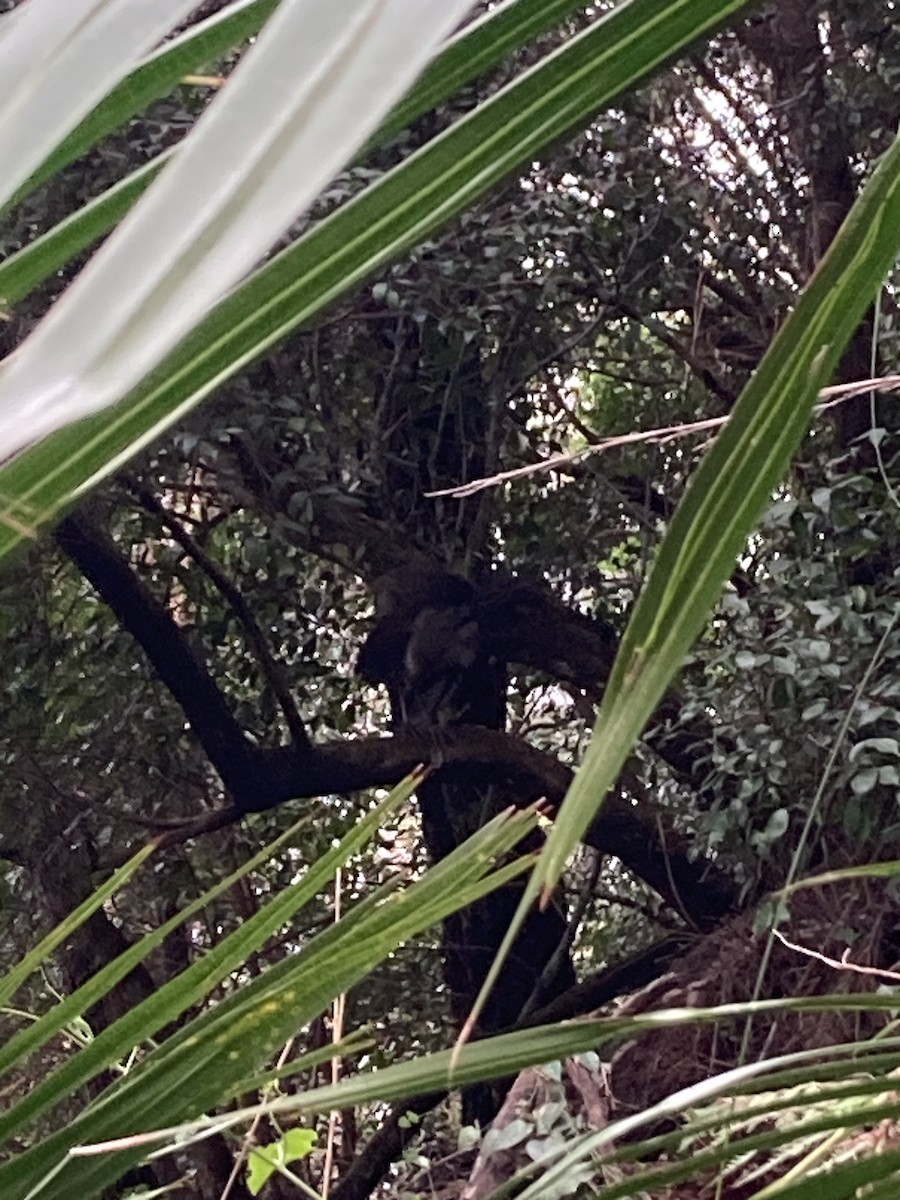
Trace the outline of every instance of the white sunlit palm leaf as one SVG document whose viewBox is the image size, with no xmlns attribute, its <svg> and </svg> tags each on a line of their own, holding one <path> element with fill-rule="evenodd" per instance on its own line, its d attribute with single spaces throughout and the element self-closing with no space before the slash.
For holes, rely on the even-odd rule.
<svg viewBox="0 0 900 1200">
<path fill-rule="evenodd" d="M 147 52 L 196 6 L 196 0 L 30 0 L 0 20 L 0 202 L 6 202 L 63 139 Z"/>
<path fill-rule="evenodd" d="M 263 256 L 272 243 L 299 215 L 369 135 L 468 10 L 472 0 L 285 0 L 161 177 L 22 347 L 6 361 L 0 374 L 0 459 L 69 422 L 115 402 L 146 375 Z"/>
</svg>

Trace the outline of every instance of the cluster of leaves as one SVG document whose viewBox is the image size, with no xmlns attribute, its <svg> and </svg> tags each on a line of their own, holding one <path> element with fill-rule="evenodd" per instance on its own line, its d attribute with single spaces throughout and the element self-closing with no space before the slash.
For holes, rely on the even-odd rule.
<svg viewBox="0 0 900 1200">
<path fill-rule="evenodd" d="M 683 717 L 687 722 L 702 711 L 714 719 L 717 740 L 705 750 L 706 784 L 718 799 L 698 819 L 697 830 L 709 849 L 740 865 L 747 878 L 774 884 L 786 876 L 799 846 L 803 868 L 896 856 L 900 806 L 900 688 L 896 679 L 900 637 L 896 619 L 900 517 L 889 477 L 852 469 L 844 458 L 807 462 L 768 510 L 740 567 L 740 589 L 726 595 L 708 635 L 695 649 Z M 812 821 L 813 838 L 802 835 L 806 822 Z"/>
<path fill-rule="evenodd" d="M 783 119 L 791 64 L 752 37 L 721 36 L 642 92 L 624 96 L 571 146 L 551 154 L 543 144 L 613 94 L 571 78 L 572 108 L 516 152 L 528 171 L 440 235 L 423 216 L 417 249 L 382 267 L 414 234 L 404 226 L 347 267 L 327 218 L 377 209 L 405 158 L 497 90 L 498 78 L 467 88 L 348 168 L 286 240 L 287 249 L 200 333 L 145 411 L 140 394 L 119 427 L 65 435 L 30 458 L 50 509 L 156 421 L 155 428 L 276 335 L 281 345 L 221 386 L 209 408 L 137 460 L 98 502 L 98 511 L 133 568 L 207 660 L 216 682 L 253 744 L 277 748 L 289 736 L 280 679 L 321 740 L 371 732 L 386 710 L 352 678 L 352 663 L 370 607 L 362 583 L 412 550 L 472 571 L 502 569 L 555 586 L 568 602 L 624 631 L 632 652 L 609 689 L 607 757 L 591 758 L 574 823 L 561 824 L 554 859 L 557 868 L 676 669 L 801 431 L 801 417 L 853 324 L 894 252 L 891 160 L 842 244 L 848 251 L 771 357 L 751 400 L 736 411 L 731 462 L 710 467 L 679 529 L 659 543 L 698 459 L 682 445 L 632 449 L 462 504 L 423 493 L 559 450 L 576 451 L 600 435 L 728 412 L 830 238 L 808 226 L 805 170 L 840 136 L 860 177 L 885 148 L 895 108 L 896 28 L 850 2 L 831 6 L 832 91 L 816 112 Z M 816 830 L 801 868 L 895 857 L 899 713 L 892 666 L 900 649 L 894 623 L 899 514 L 883 476 L 821 450 L 789 478 L 744 551 L 734 583 L 695 652 L 681 692 L 683 728 L 692 736 L 701 717 L 713 738 L 693 747 L 704 776 L 675 779 L 645 745 L 632 760 L 637 806 L 656 793 L 706 853 L 755 889 L 785 880 L 808 819 Z M 4 580 L 1 611 L 11 646 L 9 696 L 0 745 L 6 892 L 17 911 L 2 928 L 8 962 L 28 935 L 81 902 L 143 817 L 194 814 L 223 804 L 222 789 L 166 690 L 86 584 L 44 546 Z M 188 929 L 170 932 L 147 959 L 152 987 L 195 976 L 253 921 L 289 895 L 300 871 L 315 872 L 360 808 L 344 796 L 322 797 L 300 843 L 253 868 L 227 895 L 208 891 L 288 818 L 275 812 L 157 866 L 153 886 L 121 895 L 105 922 L 134 942 L 200 897 Z M 447 1043 L 445 996 L 434 932 L 420 917 L 401 927 L 410 944 L 401 955 L 386 936 L 371 950 L 365 986 L 352 992 L 348 1024 L 369 1024 L 378 1038 L 353 1086 L 303 1102 L 314 1112 L 360 1100 L 363 1125 L 379 1125 L 385 1100 L 443 1084 L 452 1074 L 445 1058 L 391 1076 L 391 1064 Z M 7 246 L 18 248 L 180 136 L 203 104 L 187 89 L 20 207 Z M 255 1030 L 271 996 L 290 997 L 296 951 L 328 943 L 329 903 L 311 896 L 286 929 L 274 923 L 223 968 L 212 997 Z M 611 961 L 654 933 L 661 905 L 614 863 L 583 861 L 571 873 L 571 895 L 592 898 L 578 954 L 586 967 Z M 567 763 L 579 762 L 588 740 L 580 698 L 524 671 L 513 682 L 514 732 Z M 345 899 L 374 914 L 385 879 L 424 867 L 414 819 L 407 817 L 376 854 L 345 853 Z M 546 1109 L 493 1139 L 562 1159 L 585 1130 L 562 1109 Z M 486 1045 L 470 1076 L 497 1074 L 586 1045 L 602 1031 L 521 1037 L 514 1053 Z M 232 1029 L 241 1066 L 191 1102 L 193 1113 L 261 1083 L 252 1071 L 290 1021 L 272 1016 L 257 1047 Z M 206 992 L 190 991 L 190 1003 L 210 1006 L 148 1065 L 145 1077 L 174 1080 L 187 1028 L 209 1038 L 217 1011 Z M 305 1163 L 309 1138 L 294 1131 L 251 1162 L 251 1191 L 271 1169 Z M 316 329 L 283 336 L 301 316 L 376 268 L 381 275 L 338 301 Z M 11 343 L 42 313 L 62 281 L 53 281 L 18 308 L 7 332 Z M 291 1014 L 321 1051 L 327 987 Z M 217 566 L 248 607 L 270 655 L 252 653 L 247 624 L 208 566 Z M 30 1152 L 8 1180 L 36 1179 L 65 1141 L 61 1133 L 45 1155 L 27 1133 Z M 785 435 L 774 458 L 752 456 L 754 411 Z M 307 303 L 296 280 L 309 252 L 332 274 Z M 119 1025 L 96 1018 L 111 1062 L 124 1066 L 130 1046 Z M 60 993 L 78 992 L 73 959 L 60 951 L 50 974 Z M 508 78 L 574 32 L 573 24 L 502 69 Z M 886 361 L 897 337 L 891 288 L 878 329 Z M 70 1165 L 52 1193 L 113 1175 Z M 721 500 L 721 484 L 740 466 L 756 492 Z M 113 1131 L 108 1100 L 86 1112 L 90 1136 Z M 591 1147 L 552 1192 L 593 1173 Z M 821 312 L 834 320 L 827 363 L 815 328 Z M 66 874 L 47 851 L 87 849 Z M 240 342 L 249 312 L 280 314 Z M 22 1003 L 35 1017 L 50 1007 L 38 984 Z M 658 46 L 615 78 L 634 78 L 662 54 Z M 700 598 L 690 590 L 696 564 L 713 565 Z M 160 1107 L 142 1114 L 147 1123 L 192 1114 Z M 450 212 L 477 194 L 467 183 L 446 200 Z M 119 1089 L 138 1112 L 139 1073 Z M 637 625 L 627 621 L 656 562 Z M 642 692 L 642 664 L 662 665 Z M 666 5 L 635 2 L 636 19 Z M 174 514 L 192 549 L 165 522 Z M 487 171 L 499 180 L 515 156 Z"/>
</svg>

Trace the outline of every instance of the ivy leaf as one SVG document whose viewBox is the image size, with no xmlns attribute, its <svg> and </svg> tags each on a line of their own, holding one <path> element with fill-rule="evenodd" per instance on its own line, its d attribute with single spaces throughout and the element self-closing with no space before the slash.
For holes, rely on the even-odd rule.
<svg viewBox="0 0 900 1200">
<path fill-rule="evenodd" d="M 851 789 L 854 794 L 858 796 L 864 795 L 871 791 L 878 781 L 879 777 L 878 769 L 874 768 L 870 768 L 854 776 L 851 781 Z"/>
<path fill-rule="evenodd" d="M 310 1152 L 317 1139 L 317 1134 L 312 1130 L 300 1127 L 287 1131 L 279 1140 L 266 1146 L 252 1149 L 249 1154 L 247 1184 L 248 1188 L 253 1195 L 258 1195 L 270 1176 L 280 1167 L 306 1157 Z"/>
<path fill-rule="evenodd" d="M 881 754 L 900 756 L 900 744 L 897 739 L 886 737 L 875 737 L 861 740 L 853 746 L 849 755 L 849 759 L 852 763 L 866 751 L 874 751 Z"/>
</svg>

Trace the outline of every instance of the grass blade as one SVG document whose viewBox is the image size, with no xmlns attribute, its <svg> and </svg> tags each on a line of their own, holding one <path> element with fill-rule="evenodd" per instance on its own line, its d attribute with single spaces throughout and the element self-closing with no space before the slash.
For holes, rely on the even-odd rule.
<svg viewBox="0 0 900 1200">
<path fill-rule="evenodd" d="M 62 7 L 56 0 L 34 0 L 5 17 L 0 26 L 0 95 L 4 96 L 0 118 L 0 201 L 7 201 L 35 171 L 68 132 L 82 120 L 137 61 L 194 8 L 192 0 L 163 0 L 136 6 L 129 0 L 68 0 Z"/>
<path fill-rule="evenodd" d="M 583 834 L 712 609 L 754 525 L 786 469 L 806 429 L 819 390 L 829 382 L 842 353 L 900 252 L 900 137 L 867 182 L 835 240 L 737 404 L 730 419 L 695 472 L 665 536 L 650 575 L 629 622 L 605 694 L 590 746 L 562 807 L 537 868 L 539 881 L 548 888 L 557 880 L 572 849 Z"/>
<path fill-rule="evenodd" d="M 152 378 L 112 412 L 62 432 L 27 451 L 0 469 L 0 556 L 59 513 L 60 509 L 179 419 L 215 387 L 377 267 L 426 236 L 555 139 L 580 126 L 625 89 L 646 76 L 688 44 L 746 6 L 743 0 L 629 0 L 553 53 L 276 258 L 219 307 Z"/>
</svg>

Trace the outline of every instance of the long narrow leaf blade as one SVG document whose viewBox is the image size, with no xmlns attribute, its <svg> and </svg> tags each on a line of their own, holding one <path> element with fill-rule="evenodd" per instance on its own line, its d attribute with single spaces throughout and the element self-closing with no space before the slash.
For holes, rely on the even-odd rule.
<svg viewBox="0 0 900 1200">
<path fill-rule="evenodd" d="M 450 40 L 410 94 L 390 113 L 362 153 L 390 139 L 459 87 L 500 62 L 505 54 L 550 28 L 578 6 L 578 0 L 508 0 L 469 25 Z M 152 60 L 137 70 L 83 124 L 31 180 L 31 187 L 46 178 L 152 100 L 168 93 L 185 71 L 232 46 L 232 38 L 254 34 L 273 7 L 276 0 L 246 0 L 224 13 L 217 14 L 158 51 Z M 0 264 L 0 297 L 8 305 L 14 305 L 116 225 L 177 148 L 173 148 L 138 169 Z"/>
<path fill-rule="evenodd" d="M 184 76 L 255 37 L 280 0 L 239 0 L 159 47 L 98 104 L 20 189 L 13 201 L 33 190 L 155 101 L 169 94 Z M 581 5 L 580 0 L 507 0 L 489 10 L 447 41 L 446 47 L 406 98 L 393 110 L 380 129 L 377 141 L 388 140 L 458 87 L 499 63 L 504 55 L 549 29 Z"/>
<path fill-rule="evenodd" d="M 146 189 L 177 148 L 173 147 L 136 170 L 0 264 L 0 299 L 6 308 L 11 308 L 104 235 L 120 221 Z"/>
<path fill-rule="evenodd" d="M 102 999 L 120 981 L 151 954 L 172 932 L 226 892 L 245 876 L 267 862 L 283 847 L 295 840 L 298 830 L 306 825 L 307 817 L 295 824 L 239 867 L 161 925 L 129 947 L 33 1023 L 28 1024 L 0 1048 L 0 1077 L 13 1066 L 44 1045 L 69 1023 L 81 1016 Z M 121 876 L 116 876 L 103 887 L 102 898 L 107 895 L 111 886 L 121 887 Z M 0 1003 L 3 1003 L 3 986 L 0 986 Z M 28 959 L 17 968 L 24 971 Z"/>
<path fill-rule="evenodd" d="M 372 1102 L 386 1102 L 489 1079 L 506 1077 L 525 1067 L 559 1060 L 568 1056 L 612 1046 L 623 1038 L 639 1036 L 642 1032 L 683 1025 L 710 1024 L 755 1011 L 777 1019 L 778 1014 L 799 1011 L 836 1011 L 868 1004 L 869 996 L 833 996 L 816 998 L 815 1004 L 796 998 L 719 1006 L 707 1009 L 672 1009 L 634 1016 L 587 1019 L 535 1027 L 489 1037 L 464 1047 L 459 1053 L 448 1050 L 433 1052 L 368 1073 L 363 1073 L 295 1095 L 238 1110 L 232 1114 L 237 1121 L 249 1120 L 263 1113 L 310 1115 Z M 808 1071 L 825 1059 L 835 1076 L 872 1068 L 876 1057 L 861 1053 L 859 1042 L 801 1050 L 736 1068 L 692 1086 L 700 1092 L 741 1094 L 779 1086 L 788 1069 Z M 165 1140 L 171 1133 L 198 1132 L 215 1120 L 206 1116 L 175 1129 L 157 1129 L 156 1140 Z M 889 1067 L 897 1064 L 898 1038 L 883 1042 L 894 1054 L 881 1056 Z M 882 996 L 874 1007 L 890 1008 L 889 1002 Z M 633 1125 L 638 1128 L 645 1113 Z"/>
<path fill-rule="evenodd" d="M 72 131 L 49 155 L 11 199 L 15 203 L 93 147 L 103 138 L 116 130 L 154 101 L 169 94 L 183 76 L 220 56 L 254 36 L 277 6 L 280 0 L 239 0 L 226 9 L 215 14 L 167 42 L 142 62 L 97 104 Z"/>
<path fill-rule="evenodd" d="M 332 999 L 360 980 L 398 945 L 504 883 L 527 866 L 527 859 L 492 872 L 491 863 L 512 849 L 535 822 L 534 813 L 523 812 L 494 819 L 443 863 L 404 890 L 370 898 L 315 938 L 304 951 L 281 961 L 277 966 L 183 1028 L 71 1124 L 0 1168 L 0 1194 L 18 1197 L 31 1187 L 41 1200 L 92 1194 L 142 1156 L 140 1148 L 109 1157 L 69 1159 L 63 1172 L 56 1173 L 60 1161 L 72 1145 L 137 1132 L 209 1111 L 288 1037 L 326 1008 Z"/>
<path fill-rule="evenodd" d="M 701 463 L 673 517 L 648 580 L 626 629 L 588 751 L 561 809 L 538 868 L 538 878 L 549 888 L 559 876 L 570 852 L 590 823 L 631 749 L 704 624 L 764 506 L 779 483 L 805 431 L 819 390 L 829 382 L 842 352 L 900 252 L 900 136 L 866 184 L 828 252 L 738 402 L 729 421 Z"/>
<path fill-rule="evenodd" d="M 155 850 L 155 843 L 151 842 L 135 853 L 131 859 L 110 876 L 108 880 L 83 901 L 67 918 L 53 929 L 48 935 L 13 968 L 0 979 L 0 1006 L 6 1004 L 22 984 L 52 953 L 55 948 L 72 936 L 74 932 L 116 892 L 121 889 L 134 873 Z"/>
<path fill-rule="evenodd" d="M 255 264 L 364 141 L 470 7 L 472 0 L 283 0 L 258 39 L 158 179 L 34 332 L 0 369 L 0 457 L 10 456 L 30 442 L 117 401 L 155 367 Z"/>
<path fill-rule="evenodd" d="M 14 1108 L 0 1114 L 0 1140 L 7 1138 L 111 1064 L 126 1057 L 137 1043 L 155 1034 L 161 1027 L 179 1018 L 187 1009 L 204 998 L 212 987 L 221 982 L 330 880 L 336 868 L 365 845 L 386 817 L 407 799 L 417 782 L 413 778 L 396 787 L 384 801 L 351 829 L 341 842 L 313 864 L 301 880 L 251 916 L 217 946 L 112 1025 L 100 1032 L 89 1044 L 31 1090 Z"/>
<path fill-rule="evenodd" d="M 59 512 L 61 507 L 112 470 L 179 418 L 224 380 L 388 259 L 427 236 L 517 167 L 532 160 L 547 144 L 577 128 L 628 87 L 641 80 L 684 47 L 748 5 L 744 0 L 628 0 L 531 69 L 270 263 L 222 305 L 148 383 L 114 411 L 34 446 L 0 470 L 0 556 Z"/>
<path fill-rule="evenodd" d="M 193 0 L 100 0 L 68 0 L 62 5 L 56 0 L 31 0 L 0 22 L 0 154 L 0 201 L 6 201 L 27 180 L 61 140 L 82 120 L 137 61 L 194 7 Z"/>
</svg>

